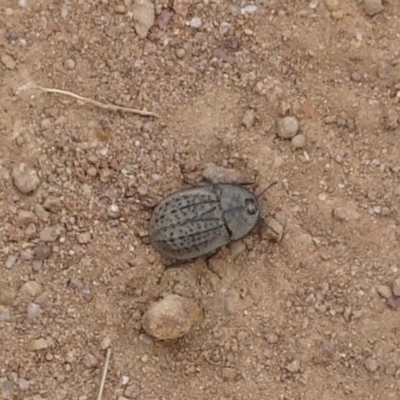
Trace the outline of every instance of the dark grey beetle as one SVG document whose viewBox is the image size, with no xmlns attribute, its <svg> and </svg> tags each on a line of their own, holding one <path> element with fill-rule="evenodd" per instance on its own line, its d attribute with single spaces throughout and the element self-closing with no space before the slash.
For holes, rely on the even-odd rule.
<svg viewBox="0 0 400 400">
<path fill-rule="evenodd" d="M 173 193 L 161 200 L 156 206 L 151 217 L 149 228 L 149 238 L 154 248 L 167 258 L 182 261 L 189 261 L 198 257 L 209 255 L 228 243 L 242 238 L 250 233 L 260 221 L 261 207 L 257 196 L 238 184 L 211 184 Z"/>
</svg>

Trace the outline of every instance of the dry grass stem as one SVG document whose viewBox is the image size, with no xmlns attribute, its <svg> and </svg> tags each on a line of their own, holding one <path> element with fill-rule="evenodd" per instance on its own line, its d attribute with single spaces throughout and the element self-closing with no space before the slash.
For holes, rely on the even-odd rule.
<svg viewBox="0 0 400 400">
<path fill-rule="evenodd" d="M 17 93 L 18 93 L 24 90 L 31 89 L 37 89 L 49 93 L 53 93 L 65 95 L 87 103 L 99 108 L 106 109 L 104 110 L 121 111 L 131 113 L 143 116 L 159 117 L 157 114 L 149 111 L 142 110 L 126 107 L 114 105 L 109 103 L 105 104 L 89 98 L 84 97 L 68 91 L 52 88 L 48 88 L 36 85 L 37 84 L 29 83 L 17 89 Z"/>
<path fill-rule="evenodd" d="M 109 363 L 111 354 L 111 348 L 108 348 L 107 350 L 105 362 L 104 366 L 101 380 L 100 385 L 99 391 L 98 395 L 97 400 L 101 400 L 102 398 L 106 378 L 108 370 Z"/>
</svg>

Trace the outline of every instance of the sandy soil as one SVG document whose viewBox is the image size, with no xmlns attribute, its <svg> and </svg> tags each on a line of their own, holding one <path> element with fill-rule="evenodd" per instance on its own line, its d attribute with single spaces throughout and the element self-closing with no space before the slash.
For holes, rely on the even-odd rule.
<svg viewBox="0 0 400 400">
<path fill-rule="evenodd" d="M 237 399 L 384 400 L 400 398 L 400 317 L 400 224 L 400 64 L 399 59 L 400 5 L 398 1 L 315 0 L 311 1 L 278 0 L 235 3 L 227 0 L 155 1 L 156 19 L 146 38 L 138 37 L 133 1 L 95 0 L 0 0 L 0 285 L 0 398 L 29 400 L 96 399 L 107 348 L 112 350 L 103 399 Z M 211 164 L 232 168 L 256 182 L 255 192 L 278 180 L 262 200 L 265 214 L 270 213 L 285 225 L 283 241 L 273 244 L 266 236 L 254 234 L 219 251 L 208 269 L 201 260 L 189 266 L 165 271 L 161 258 L 145 239 L 150 212 L 145 206 L 182 187 L 182 172 L 194 181 Z M 142 330 L 142 315 L 155 300 L 172 293 L 190 298 L 203 308 L 204 320 L 184 338 L 172 341 L 156 341 Z M 157 118 L 100 109 L 63 95 L 44 93 L 37 89 L 17 90 L 28 83 L 70 91 L 102 102 L 148 110 L 160 114 Z M 278 138 L 276 125 L 286 116 L 295 117 L 306 140 Z"/>
</svg>

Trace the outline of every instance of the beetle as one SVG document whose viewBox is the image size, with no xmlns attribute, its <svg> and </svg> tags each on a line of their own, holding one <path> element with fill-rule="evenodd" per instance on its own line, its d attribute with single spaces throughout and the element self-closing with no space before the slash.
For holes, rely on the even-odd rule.
<svg viewBox="0 0 400 400">
<path fill-rule="evenodd" d="M 149 236 L 151 244 L 159 253 L 167 258 L 183 262 L 187 262 L 202 256 L 209 256 L 230 242 L 238 240 L 246 236 L 257 226 L 261 219 L 261 207 L 258 196 L 246 189 L 241 184 L 225 183 L 215 183 L 175 192 L 162 199 L 154 208 L 149 225 Z"/>
</svg>

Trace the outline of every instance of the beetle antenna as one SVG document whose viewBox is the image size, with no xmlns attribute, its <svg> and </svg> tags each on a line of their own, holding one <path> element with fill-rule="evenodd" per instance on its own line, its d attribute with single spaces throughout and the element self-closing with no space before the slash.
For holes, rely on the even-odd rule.
<svg viewBox="0 0 400 400">
<path fill-rule="evenodd" d="M 263 190 L 262 191 L 258 196 L 257 194 L 257 198 L 259 198 L 273 186 L 277 184 L 278 182 L 279 181 L 274 181 Z"/>
</svg>

